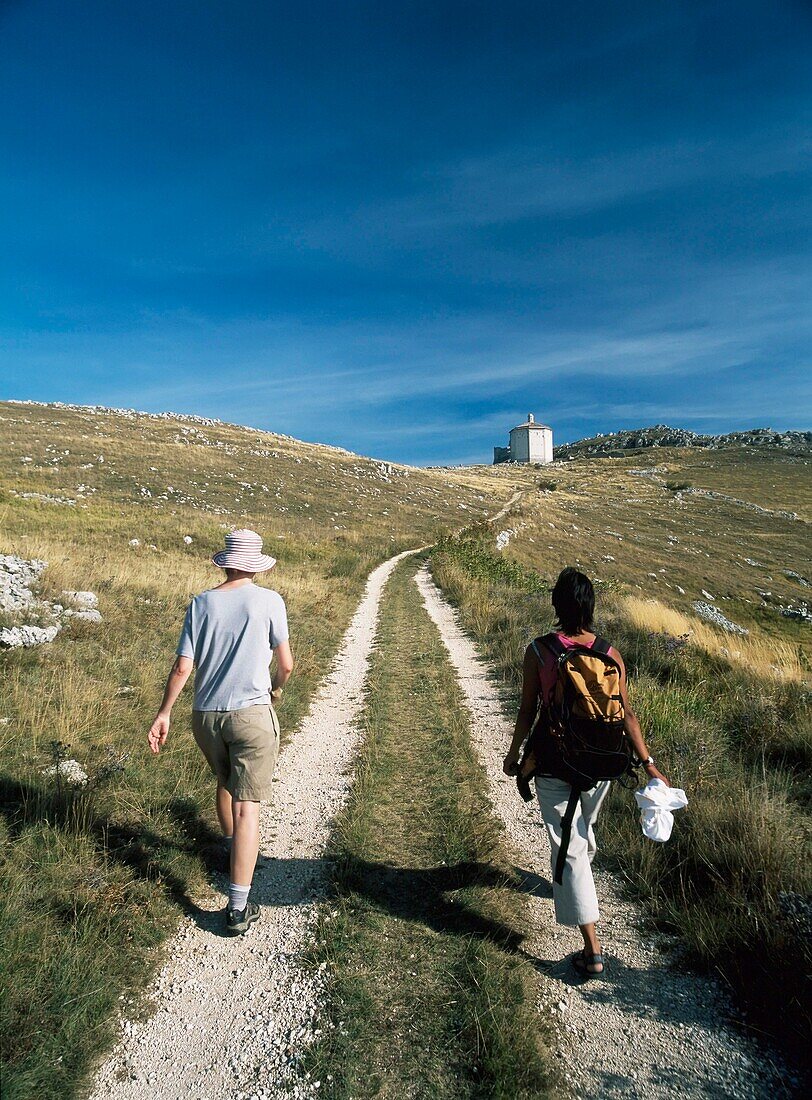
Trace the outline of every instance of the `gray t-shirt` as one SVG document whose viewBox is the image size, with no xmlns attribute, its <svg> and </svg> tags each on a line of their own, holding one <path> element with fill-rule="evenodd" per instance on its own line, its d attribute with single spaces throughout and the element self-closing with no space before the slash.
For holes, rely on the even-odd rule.
<svg viewBox="0 0 812 1100">
<path fill-rule="evenodd" d="M 250 583 L 230 589 L 209 590 L 194 598 L 188 608 L 176 655 L 192 658 L 196 665 L 194 709 L 204 711 L 226 711 L 270 703 L 272 650 L 289 638 L 285 603 L 279 593 Z"/>
</svg>

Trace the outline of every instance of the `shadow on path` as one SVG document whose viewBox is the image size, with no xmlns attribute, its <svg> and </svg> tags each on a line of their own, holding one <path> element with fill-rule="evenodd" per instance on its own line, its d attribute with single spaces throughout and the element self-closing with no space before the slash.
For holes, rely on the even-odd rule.
<svg viewBox="0 0 812 1100">
<path fill-rule="evenodd" d="M 708 1030 L 708 1000 L 716 1000 L 713 986 L 686 972 L 675 997 L 674 983 L 659 981 L 660 966 L 633 968 L 608 954 L 606 972 L 598 979 L 584 979 L 573 970 L 569 957 L 536 958 L 523 947 L 524 933 L 473 909 L 468 892 L 477 888 L 508 889 L 545 900 L 553 896 L 549 880 L 519 866 L 506 873 L 487 863 L 469 862 L 425 868 L 408 868 L 356 859 L 284 859 L 260 856 L 254 880 L 253 899 L 270 909 L 307 904 L 334 896 L 335 882 L 396 919 L 420 922 L 440 934 L 487 940 L 566 986 L 578 987 L 595 1006 L 612 1002 L 644 1031 L 646 1020 L 657 1019 Z M 156 808 L 174 817 L 181 835 L 170 839 L 148 828 L 119 824 L 96 810 L 92 791 L 49 788 L 0 775 L 0 810 L 12 842 L 29 826 L 51 824 L 94 840 L 100 856 L 129 869 L 135 877 L 159 885 L 207 934 L 224 936 L 222 908 L 211 910 L 200 907 L 189 897 L 184 880 L 171 870 L 173 861 L 180 852 L 203 860 L 213 886 L 224 892 L 228 882 L 221 838 L 199 815 L 189 800 L 170 798 Z M 715 1023 L 727 1013 L 720 999 Z"/>
</svg>

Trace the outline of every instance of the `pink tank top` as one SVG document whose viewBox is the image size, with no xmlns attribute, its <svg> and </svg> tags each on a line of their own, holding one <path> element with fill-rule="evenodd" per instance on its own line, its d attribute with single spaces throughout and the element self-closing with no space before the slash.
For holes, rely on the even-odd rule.
<svg viewBox="0 0 812 1100">
<path fill-rule="evenodd" d="M 557 678 L 557 659 L 553 653 L 544 646 L 539 645 L 539 649 L 545 659 L 539 666 L 539 674 L 542 697 L 545 702 L 549 701 Z M 577 643 L 563 634 L 556 632 L 556 636 L 567 649 L 580 644 L 585 644 L 587 648 L 591 648 L 594 643 L 595 639 L 588 643 Z"/>
</svg>

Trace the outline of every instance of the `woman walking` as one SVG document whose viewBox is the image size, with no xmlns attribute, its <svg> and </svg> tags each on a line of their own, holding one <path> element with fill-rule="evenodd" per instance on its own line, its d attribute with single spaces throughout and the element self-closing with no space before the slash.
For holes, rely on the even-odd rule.
<svg viewBox="0 0 812 1100">
<path fill-rule="evenodd" d="M 582 792 L 576 804 L 568 845 L 565 838 L 566 862 L 560 880 L 554 874 L 553 895 L 557 924 L 580 927 L 585 947 L 572 957 L 573 966 L 585 977 L 603 973 L 604 961 L 596 927 L 599 911 L 591 865 L 596 849 L 594 826 L 602 803 L 609 789 L 610 781 L 605 780 Z M 558 676 L 558 658 L 553 649 L 532 644 L 525 651 L 521 702 L 513 738 L 502 768 L 507 775 L 517 775 L 521 748 L 528 738 L 540 707 L 545 708 L 551 704 Z M 564 649 L 594 647 L 598 636 L 592 631 L 595 599 L 593 584 L 583 573 L 569 567 L 562 571 L 552 592 L 552 603 L 557 616 L 556 638 Z M 561 774 L 566 774 L 557 737 L 546 732 L 538 741 L 535 786 L 542 817 L 550 839 L 552 868 L 556 867 L 562 840 L 562 821 L 574 788 Z M 626 669 L 620 652 L 609 646 L 606 655 L 619 666 L 625 735 L 650 779 L 658 778 L 667 783 L 667 779 L 657 768 L 642 735 L 639 723 L 628 702 Z"/>
</svg>

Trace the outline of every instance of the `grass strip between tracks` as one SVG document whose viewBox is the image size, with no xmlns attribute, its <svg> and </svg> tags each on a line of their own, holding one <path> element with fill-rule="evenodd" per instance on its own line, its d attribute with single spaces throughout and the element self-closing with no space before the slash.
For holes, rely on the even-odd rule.
<svg viewBox="0 0 812 1100">
<path fill-rule="evenodd" d="M 323 1094 L 333 1097 L 497 1098 L 543 1097 L 548 1091 L 549 1068 L 537 1018 L 530 1005 L 530 973 L 513 952 L 523 930 L 523 900 L 513 889 L 512 875 L 486 795 L 486 779 L 473 755 L 462 697 L 439 635 L 424 610 L 412 579 L 417 565 L 413 559 L 398 567 L 384 596 L 378 645 L 373 657 L 364 719 L 365 739 L 350 800 L 337 821 L 331 848 L 336 896 L 322 917 L 315 956 L 328 964 L 332 979 L 330 1024 L 311 1056 L 311 1070 L 321 1081 Z"/>
</svg>

